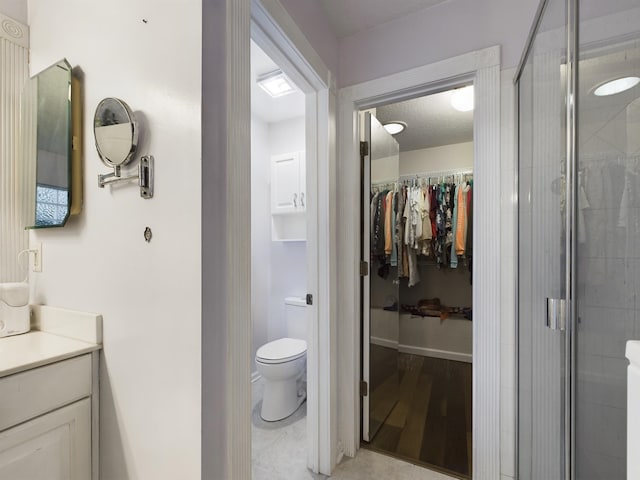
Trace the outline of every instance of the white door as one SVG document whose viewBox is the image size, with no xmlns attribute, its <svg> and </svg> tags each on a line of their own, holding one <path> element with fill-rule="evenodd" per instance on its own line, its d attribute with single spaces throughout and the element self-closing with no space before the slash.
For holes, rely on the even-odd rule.
<svg viewBox="0 0 640 480">
<path fill-rule="evenodd" d="M 91 478 L 91 401 L 87 398 L 0 433 L 0 480 L 87 480 Z"/>
<path fill-rule="evenodd" d="M 306 208 L 306 164 L 305 153 L 305 151 L 298 152 L 298 162 L 299 166 L 298 181 L 298 196 L 297 211 L 304 212 Z"/>
<path fill-rule="evenodd" d="M 271 193 L 272 205 L 271 214 L 291 213 L 296 211 L 300 204 L 300 165 L 299 152 L 272 156 L 271 161 Z"/>
<path fill-rule="evenodd" d="M 399 399 L 398 346 L 399 318 L 399 287 L 397 266 L 392 266 L 385 255 L 376 244 L 379 235 L 385 236 L 381 229 L 376 227 L 379 217 L 372 214 L 372 206 L 377 200 L 375 194 L 382 195 L 393 189 L 399 178 L 399 145 L 374 116 L 366 112 L 364 124 L 366 150 L 363 154 L 363 206 L 362 259 L 368 263 L 368 275 L 363 276 L 362 293 L 362 350 L 363 354 L 362 367 L 363 382 L 366 386 L 366 393 L 362 391 L 362 439 L 370 443 Z M 396 306 L 386 305 L 393 296 L 396 301 Z"/>
</svg>

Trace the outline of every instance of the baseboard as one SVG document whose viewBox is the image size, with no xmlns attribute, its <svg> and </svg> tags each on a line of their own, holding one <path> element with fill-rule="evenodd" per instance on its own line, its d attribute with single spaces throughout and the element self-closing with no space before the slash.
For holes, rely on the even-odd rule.
<svg viewBox="0 0 640 480">
<path fill-rule="evenodd" d="M 399 352 L 411 354 L 444 359 L 464 362 L 468 363 L 472 363 L 472 354 L 468 354 L 464 353 L 441 350 L 429 348 L 406 345 L 398 345 Z"/>
<path fill-rule="evenodd" d="M 370 343 L 373 344 L 380 346 L 394 349 L 398 349 L 399 346 L 397 341 L 395 341 L 380 337 L 372 337 L 374 336 L 370 337 Z"/>
<path fill-rule="evenodd" d="M 402 345 L 395 341 L 379 337 L 371 337 L 370 342 L 372 344 L 384 347 L 395 349 L 402 353 L 406 353 L 410 354 L 443 359 L 472 363 L 472 355 L 464 353 L 442 350 L 430 348 L 407 345 Z"/>
<path fill-rule="evenodd" d="M 261 377 L 260 373 L 257 371 L 253 371 L 251 375 L 251 383 L 254 383 L 258 381 Z"/>
</svg>

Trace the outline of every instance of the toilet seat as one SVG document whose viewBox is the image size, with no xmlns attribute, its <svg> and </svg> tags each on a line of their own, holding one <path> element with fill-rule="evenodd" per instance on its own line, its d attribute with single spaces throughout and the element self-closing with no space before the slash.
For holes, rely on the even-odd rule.
<svg viewBox="0 0 640 480">
<path fill-rule="evenodd" d="M 279 364 L 289 362 L 297 359 L 305 355 L 307 350 L 307 345 L 306 341 L 299 339 L 294 339 L 285 337 L 268 343 L 258 349 L 256 355 L 256 361 L 266 364 Z"/>
</svg>

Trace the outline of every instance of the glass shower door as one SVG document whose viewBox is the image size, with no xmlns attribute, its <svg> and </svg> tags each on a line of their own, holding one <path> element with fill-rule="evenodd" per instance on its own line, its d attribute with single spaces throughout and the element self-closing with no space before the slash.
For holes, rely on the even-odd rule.
<svg viewBox="0 0 640 480">
<path fill-rule="evenodd" d="M 638 408 L 627 404 L 627 389 L 625 347 L 626 341 L 640 338 L 640 305 L 638 293 L 640 262 L 640 83 L 640 4 L 625 0 L 583 0 L 581 4 L 579 77 L 578 158 L 579 179 L 578 214 L 578 300 L 576 398 L 576 432 L 575 453 L 577 480 L 626 480 L 626 437 L 627 409 Z"/>
<path fill-rule="evenodd" d="M 566 115 L 565 96 L 567 46 L 565 0 L 549 0 L 546 6 L 517 83 L 519 120 L 518 199 L 519 210 L 518 231 L 518 386 L 518 473 L 521 480 L 560 480 L 565 478 L 566 438 L 568 431 L 565 417 L 567 396 L 566 341 L 562 315 L 566 297 L 566 183 Z"/>
<path fill-rule="evenodd" d="M 399 291 L 398 270 L 393 259 L 393 241 L 394 229 L 394 202 L 392 198 L 399 178 L 399 145 L 374 116 L 367 112 L 364 116 L 365 137 L 367 148 L 363 160 L 364 187 L 363 192 L 363 259 L 369 262 L 369 274 L 363 277 L 363 379 L 367 386 L 367 391 L 363 396 L 363 440 L 368 442 L 372 440 L 397 402 L 399 394 L 398 344 L 399 336 Z"/>
</svg>

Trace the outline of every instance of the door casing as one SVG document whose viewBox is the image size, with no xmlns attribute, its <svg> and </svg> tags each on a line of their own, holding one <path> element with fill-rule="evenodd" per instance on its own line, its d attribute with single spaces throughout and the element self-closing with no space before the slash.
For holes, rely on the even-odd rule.
<svg viewBox="0 0 640 480">
<path fill-rule="evenodd" d="M 339 357 L 339 398 L 341 455 L 355 456 L 360 442 L 360 409 L 359 384 L 361 367 L 360 288 L 359 268 L 361 233 L 353 230 L 358 223 L 361 202 L 360 191 L 358 111 L 364 109 L 439 92 L 473 81 L 476 94 L 476 107 L 474 113 L 474 198 L 476 215 L 486 218 L 500 218 L 500 46 L 495 46 L 396 74 L 341 89 L 339 93 L 339 137 L 338 152 L 341 159 L 341 170 L 338 180 L 338 200 L 341 207 L 338 228 L 338 260 L 340 289 L 338 293 Z M 492 480 L 500 477 L 500 288 L 500 237 L 488 222 L 480 222 L 474 233 L 474 251 L 480 253 L 474 262 L 473 277 L 474 321 L 473 326 L 473 478 L 477 480 Z"/>
</svg>

